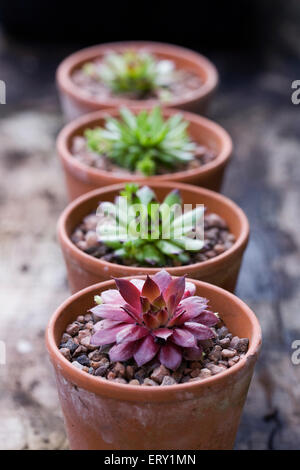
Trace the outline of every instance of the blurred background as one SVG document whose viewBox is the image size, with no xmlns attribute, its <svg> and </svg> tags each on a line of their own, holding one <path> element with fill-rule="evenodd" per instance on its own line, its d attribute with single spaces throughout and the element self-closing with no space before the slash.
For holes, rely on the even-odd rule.
<svg viewBox="0 0 300 470">
<path fill-rule="evenodd" d="M 30 0 L 24 1 L 0 0 L 0 79 L 6 82 L 6 105 L 0 105 L 0 197 L 1 303 L 0 340 L 5 341 L 7 349 L 7 365 L 0 365 L 0 449 L 65 449 L 67 445 L 51 369 L 44 349 L 44 330 L 50 315 L 69 294 L 65 270 L 55 234 L 57 218 L 67 202 L 62 176 L 55 153 L 55 138 L 63 123 L 55 86 L 55 70 L 62 58 L 80 48 L 101 42 L 132 39 L 164 41 L 192 48 L 208 56 L 216 65 L 220 74 L 220 85 L 209 115 L 227 129 L 233 138 L 234 155 L 226 176 L 223 192 L 239 204 L 250 218 L 251 240 L 247 250 L 236 293 L 251 306 L 261 321 L 264 341 L 262 352 L 249 393 L 236 443 L 236 449 L 300 449 L 300 365 L 291 364 L 292 342 L 300 338 L 300 321 L 299 317 L 300 285 L 300 169 L 299 160 L 300 138 L 300 108 L 291 102 L 291 82 L 300 78 L 300 3 L 296 0 L 252 0 L 221 2 L 184 2 L 180 5 L 168 0 L 161 2 L 94 2 L 84 3 Z"/>
</svg>

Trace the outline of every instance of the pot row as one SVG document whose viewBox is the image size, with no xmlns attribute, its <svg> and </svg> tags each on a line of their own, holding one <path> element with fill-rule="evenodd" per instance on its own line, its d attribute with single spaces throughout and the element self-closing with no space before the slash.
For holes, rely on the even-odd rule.
<svg viewBox="0 0 300 470">
<path fill-rule="evenodd" d="M 234 291 L 244 251 L 248 242 L 249 228 L 247 218 L 240 208 L 226 197 L 206 189 L 220 190 L 225 170 L 232 152 L 232 141 L 227 132 L 219 125 L 201 116 L 187 112 L 182 112 L 184 119 L 189 122 L 189 133 L 194 141 L 215 151 L 217 157 L 212 161 L 194 169 L 142 178 L 141 176 L 131 175 L 129 180 L 148 186 L 154 190 L 160 201 L 175 187 L 180 190 L 184 204 L 204 204 L 208 211 L 216 213 L 224 219 L 236 241 L 231 249 L 213 259 L 187 266 L 169 268 L 168 270 L 173 276 L 186 274 L 196 279 L 200 279 L 222 287 L 230 291 Z M 77 136 L 82 136 L 87 128 L 102 126 L 108 115 L 118 118 L 120 113 L 118 109 L 108 109 L 79 117 L 64 127 L 57 138 L 57 150 L 63 169 L 69 198 L 72 202 L 63 213 L 58 223 L 58 235 L 62 248 L 67 268 L 70 286 L 73 292 L 102 280 L 110 279 L 112 277 L 138 275 L 146 272 L 152 274 L 158 270 L 154 268 L 136 268 L 112 263 L 94 258 L 77 248 L 71 240 L 71 235 L 85 216 L 95 211 L 100 201 L 112 201 L 128 180 L 127 176 L 90 167 L 72 156 L 72 143 Z M 179 112 L 178 110 L 165 108 L 162 115 L 166 119 Z M 137 114 L 144 106 L 132 106 L 128 109 Z"/>
<path fill-rule="evenodd" d="M 71 240 L 71 234 L 85 216 L 96 209 L 100 201 L 112 201 L 123 187 L 124 183 L 95 190 L 76 199 L 65 210 L 58 221 L 58 234 L 66 263 L 70 285 L 74 294 L 61 305 L 51 318 L 46 331 L 47 348 L 55 371 L 57 387 L 71 449 L 106 450 L 172 450 L 229 449 L 233 447 L 242 411 L 261 344 L 261 333 L 258 320 L 246 304 L 228 291 L 234 289 L 249 234 L 248 220 L 242 210 L 228 198 L 207 189 L 180 183 L 176 184 L 182 195 L 183 203 L 193 204 L 202 203 L 211 211 L 222 216 L 237 240 L 230 249 L 217 257 L 194 265 L 171 268 L 167 270 L 173 275 L 187 274 L 196 287 L 196 295 L 207 298 L 213 311 L 218 312 L 232 335 L 250 339 L 248 351 L 239 362 L 220 374 L 197 381 L 168 386 L 125 385 L 91 375 L 75 367 L 60 353 L 58 346 L 67 326 L 76 320 L 78 315 L 88 312 L 94 305 L 94 296 L 114 287 L 111 276 L 145 279 L 145 274 L 153 274 L 160 269 L 123 266 L 97 259 L 79 250 Z M 150 186 L 161 201 L 175 185 L 167 182 L 153 182 Z"/>
<path fill-rule="evenodd" d="M 71 145 L 75 136 L 82 135 L 86 128 L 102 127 L 107 116 L 118 117 L 120 107 L 125 106 L 135 113 L 143 109 L 149 109 L 158 104 L 163 108 L 163 117 L 166 119 L 182 110 L 183 119 L 189 122 L 188 132 L 194 142 L 209 147 L 217 155 L 214 160 L 196 169 L 175 172 L 144 178 L 143 182 L 147 184 L 153 181 L 173 181 L 197 185 L 218 191 L 221 187 L 224 172 L 232 152 L 232 144 L 230 136 L 222 127 L 211 121 L 189 111 L 204 115 L 218 83 L 218 74 L 213 64 L 207 59 L 196 52 L 172 45 L 157 43 L 137 41 L 133 42 L 111 43 L 85 49 L 77 52 L 66 58 L 59 67 L 57 73 L 57 83 L 60 94 L 62 107 L 66 120 L 72 122 L 63 129 L 57 140 L 57 148 L 65 174 L 68 193 L 71 200 L 91 190 L 107 185 L 125 182 L 123 175 L 86 166 L 72 156 Z M 120 53 L 129 50 L 146 51 L 159 59 L 172 61 L 178 69 L 190 71 L 201 80 L 202 85 L 186 95 L 166 103 L 151 99 L 143 99 L 135 100 L 116 95 L 112 97 L 101 98 L 89 95 L 83 87 L 79 87 L 73 80 L 73 74 L 85 64 L 105 57 L 109 52 Z M 131 180 L 137 180 L 141 178 L 136 175 L 131 175 Z"/>
<path fill-rule="evenodd" d="M 122 51 L 131 47 L 144 47 L 145 43 L 117 43 L 93 47 L 72 55 L 60 65 L 57 76 L 63 109 L 67 120 L 78 118 L 63 129 L 58 137 L 57 146 L 65 175 L 70 202 L 58 221 L 58 235 L 67 268 L 69 282 L 73 295 L 60 306 L 50 320 L 46 334 L 47 347 L 55 370 L 59 394 L 71 449 L 109 449 L 113 450 L 150 449 L 229 449 L 233 446 L 243 406 L 261 343 L 260 326 L 253 312 L 239 299 L 229 292 L 234 290 L 249 235 L 249 225 L 245 214 L 233 201 L 211 190 L 220 191 L 225 168 L 232 152 L 232 142 L 226 131 L 212 121 L 189 112 L 182 112 L 184 119 L 189 120 L 189 132 L 194 140 L 213 149 L 218 157 L 198 169 L 140 179 L 134 176 L 130 179 L 153 188 L 160 202 L 175 187 L 180 190 L 183 204 L 204 204 L 207 209 L 223 218 L 236 239 L 231 248 L 214 258 L 185 266 L 167 268 L 173 276 L 186 274 L 196 286 L 196 295 L 208 298 L 213 311 L 218 312 L 232 334 L 249 339 L 249 349 L 236 365 L 217 375 L 198 381 L 163 387 L 131 386 L 102 380 L 74 367 L 59 351 L 57 347 L 68 324 L 76 320 L 77 316 L 88 311 L 94 305 L 93 296 L 113 287 L 112 277 L 144 278 L 157 272 L 160 268 L 142 268 L 120 265 L 95 258 L 80 250 L 71 240 L 71 235 L 86 215 L 95 211 L 100 201 L 112 201 L 128 180 L 109 172 L 92 168 L 80 163 L 72 156 L 71 145 L 74 136 L 82 135 L 85 128 L 103 125 L 107 114 L 117 117 L 120 112 L 115 108 L 125 104 L 134 112 L 154 104 L 151 100 L 145 103 L 122 100 L 90 100 L 71 80 L 71 73 L 84 63 L 102 55 L 112 49 Z M 202 78 L 203 86 L 194 92 L 185 100 L 175 100 L 167 106 L 204 113 L 218 82 L 218 75 L 213 65 L 199 54 L 174 46 L 147 42 L 148 49 L 158 57 L 173 60 L 177 66 L 191 68 Z M 163 108 L 165 118 L 179 111 Z M 96 111 L 84 116 L 80 115 Z"/>
</svg>

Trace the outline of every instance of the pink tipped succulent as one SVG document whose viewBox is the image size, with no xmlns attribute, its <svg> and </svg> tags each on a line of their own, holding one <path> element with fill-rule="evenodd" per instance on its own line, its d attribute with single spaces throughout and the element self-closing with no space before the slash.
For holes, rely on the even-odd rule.
<svg viewBox="0 0 300 470">
<path fill-rule="evenodd" d="M 92 343 L 97 346 L 112 345 L 109 354 L 111 362 L 125 361 L 133 357 L 139 367 L 150 361 L 156 356 L 160 363 L 172 370 L 176 370 L 181 363 L 183 358 L 190 360 L 199 360 L 202 356 L 202 348 L 199 341 L 214 337 L 214 333 L 210 327 L 214 326 L 218 321 L 217 315 L 207 309 L 208 300 L 195 295 L 195 285 L 181 277 L 173 278 L 165 271 L 161 271 L 150 278 L 148 275 L 146 280 L 136 279 L 131 280 L 115 279 L 118 290 L 106 290 L 101 295 L 100 304 L 90 310 L 93 314 L 103 319 L 94 325 L 96 330 L 92 338 Z"/>
</svg>

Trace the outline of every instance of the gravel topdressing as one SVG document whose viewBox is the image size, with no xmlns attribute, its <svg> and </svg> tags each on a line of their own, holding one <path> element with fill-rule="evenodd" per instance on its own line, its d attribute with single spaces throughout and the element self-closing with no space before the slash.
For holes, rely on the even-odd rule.
<svg viewBox="0 0 300 470">
<path fill-rule="evenodd" d="M 232 335 L 221 320 L 215 328 L 211 328 L 215 334 L 215 338 L 198 342 L 203 346 L 204 354 L 202 361 L 190 361 L 184 360 L 176 371 L 169 370 L 154 358 L 151 362 L 139 368 L 132 359 L 123 363 L 119 362 L 111 363 L 109 357 L 107 347 L 94 346 L 90 344 L 91 337 L 94 332 L 94 324 L 100 320 L 89 313 L 84 315 L 79 315 L 75 321 L 67 326 L 66 330 L 62 337 L 59 349 L 62 355 L 71 362 L 73 366 L 89 374 L 96 376 L 101 380 L 106 380 L 124 384 L 155 386 L 175 385 L 181 383 L 200 381 L 206 378 L 220 373 L 238 363 L 248 350 L 249 342 L 248 338 L 241 338 Z"/>
<path fill-rule="evenodd" d="M 191 253 L 191 264 L 208 260 L 217 256 L 231 248 L 235 241 L 235 237 L 230 231 L 225 220 L 215 213 L 206 213 L 204 217 L 204 247 L 198 252 Z M 96 227 L 99 219 L 94 213 L 86 216 L 78 227 L 74 231 L 71 237 L 72 241 L 79 249 L 92 256 L 110 262 L 124 265 L 135 266 L 140 266 L 131 261 L 115 257 L 113 250 L 97 240 Z M 182 265 L 177 260 L 168 259 L 169 267 Z"/>
</svg>

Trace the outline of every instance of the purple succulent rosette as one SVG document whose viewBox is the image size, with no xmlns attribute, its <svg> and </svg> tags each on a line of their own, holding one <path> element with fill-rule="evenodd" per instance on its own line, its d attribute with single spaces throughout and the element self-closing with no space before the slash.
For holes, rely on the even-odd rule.
<svg viewBox="0 0 300 470">
<path fill-rule="evenodd" d="M 136 279 L 129 280 L 123 279 L 115 279 L 117 289 L 112 289 L 102 292 L 97 301 L 98 305 L 91 309 L 92 313 L 101 319 L 95 325 L 91 343 L 97 346 L 110 345 L 109 356 L 111 361 L 126 361 L 133 357 L 139 367 L 150 361 L 156 356 L 160 363 L 172 370 L 176 370 L 184 359 L 197 361 L 203 357 L 203 350 L 199 341 L 212 338 L 216 335 L 211 328 L 218 323 L 219 319 L 216 314 L 208 309 L 208 300 L 195 295 L 196 288 L 194 284 L 185 280 L 185 277 L 172 278 L 166 271 L 161 271 L 153 276 L 147 276 L 146 280 Z"/>
</svg>

